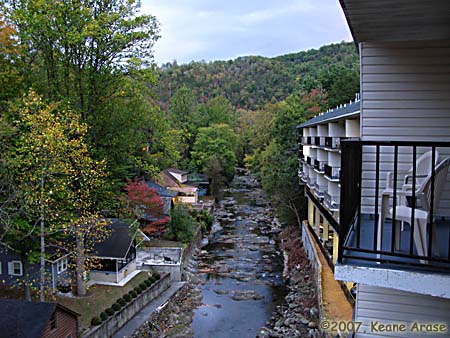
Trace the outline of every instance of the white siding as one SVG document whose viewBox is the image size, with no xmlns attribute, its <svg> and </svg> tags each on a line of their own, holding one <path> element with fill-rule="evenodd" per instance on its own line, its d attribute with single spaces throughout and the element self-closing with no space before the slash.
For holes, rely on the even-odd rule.
<svg viewBox="0 0 450 338">
<path fill-rule="evenodd" d="M 386 44 L 364 43 L 360 44 L 361 66 L 361 137 L 366 140 L 403 140 L 426 141 L 445 141 L 450 142 L 450 41 L 429 42 L 425 45 L 418 43 L 406 43 Z M 362 207 L 364 212 L 373 212 L 374 203 L 375 171 L 375 160 L 373 148 L 365 148 L 363 156 Z M 393 148 L 389 149 L 385 148 L 381 156 L 380 192 L 385 188 L 386 171 L 392 171 Z M 401 170 L 406 170 L 412 167 L 411 150 L 399 149 L 399 181 L 402 177 Z M 438 213 L 443 216 L 450 216 L 450 183 L 445 188 Z M 439 149 L 442 158 L 450 157 L 450 149 Z"/>
<path fill-rule="evenodd" d="M 364 285 L 359 283 L 357 290 L 357 299 L 355 307 L 355 321 L 364 322 L 356 335 L 357 338 L 380 337 L 409 337 L 413 338 L 428 337 L 423 333 L 411 332 L 409 329 L 414 322 L 427 323 L 445 323 L 450 331 L 450 300 L 447 299 L 423 295 L 391 289 Z M 371 331 L 371 322 L 376 322 L 383 323 L 404 323 L 408 329 L 406 333 L 380 333 Z M 434 337 L 450 337 L 450 332 L 434 335 Z"/>
</svg>

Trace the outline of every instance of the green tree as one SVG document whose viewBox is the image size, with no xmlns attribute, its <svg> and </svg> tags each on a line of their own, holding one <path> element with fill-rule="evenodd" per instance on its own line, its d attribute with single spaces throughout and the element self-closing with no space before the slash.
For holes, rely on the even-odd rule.
<svg viewBox="0 0 450 338">
<path fill-rule="evenodd" d="M 183 86 L 174 94 L 169 103 L 168 112 L 168 117 L 170 122 L 170 126 L 175 129 L 186 129 L 194 123 L 195 123 L 195 115 L 197 111 L 197 104 L 194 96 L 191 90 L 184 86 Z"/>
<path fill-rule="evenodd" d="M 222 189 L 226 181 L 223 164 L 221 158 L 213 154 L 209 159 L 204 171 L 206 176 L 210 178 L 211 182 L 209 188 L 212 195 L 218 200 L 222 199 L 223 195 Z"/>
<path fill-rule="evenodd" d="M 298 159 L 286 150 L 275 141 L 272 141 L 269 145 L 262 153 L 261 157 L 261 170 L 260 175 L 263 188 L 271 197 L 271 199 L 281 216 L 290 223 L 301 224 L 304 214 L 305 207 L 304 203 L 303 190 L 298 183 L 298 178 L 297 174 L 298 168 Z"/>
<path fill-rule="evenodd" d="M 236 152 L 238 148 L 238 139 L 236 134 L 230 126 L 226 124 L 214 124 L 208 127 L 199 128 L 198 134 L 191 155 L 194 166 L 200 171 L 204 171 L 210 160 L 214 156 L 221 160 L 223 167 L 223 174 L 227 180 L 231 180 L 234 175 L 235 168 L 237 161 L 236 156 Z"/>
<path fill-rule="evenodd" d="M 9 19 L 17 25 L 20 42 L 28 47 L 30 53 L 42 61 L 41 67 L 45 76 L 44 88 L 47 96 L 53 99 L 70 100 L 82 114 L 84 120 L 96 111 L 97 105 L 102 103 L 104 87 L 115 81 L 115 76 L 111 76 L 114 70 L 120 70 L 126 63 L 135 58 L 143 60 L 151 59 L 153 43 L 157 40 L 159 31 L 156 19 L 150 15 L 137 15 L 140 7 L 139 1 L 111 0 L 77 0 L 59 1 L 31 0 L 7 1 Z"/>
<path fill-rule="evenodd" d="M 169 101 L 168 116 L 170 126 L 175 134 L 175 131 L 179 138 L 177 143 L 179 152 L 182 156 L 183 160 L 188 160 L 190 157 L 190 153 L 197 133 L 198 121 L 195 120 L 198 115 L 198 106 L 192 91 L 185 86 L 182 86 Z"/>
<path fill-rule="evenodd" d="M 167 236 L 172 239 L 180 241 L 184 243 L 188 242 L 194 237 L 196 228 L 194 227 L 196 226 L 195 221 L 189 213 L 188 209 L 182 204 L 176 204 L 174 208 L 172 209 L 170 222 L 168 224 L 168 231 Z"/>
<path fill-rule="evenodd" d="M 148 156 L 149 150 L 151 154 L 158 154 L 159 149 L 153 150 L 149 143 L 154 144 L 153 139 L 159 136 L 161 124 L 161 115 L 157 109 L 148 86 L 153 88 L 156 78 L 153 67 L 149 67 L 152 57 L 152 48 L 159 35 L 158 22 L 154 16 L 139 14 L 140 2 L 133 0 L 79 0 L 57 1 L 33 0 L 6 0 L 7 18 L 16 25 L 19 43 L 27 48 L 26 58 L 28 69 L 25 73 L 27 81 L 37 92 L 54 101 L 69 102 L 73 110 L 81 116 L 81 121 L 88 124 L 88 142 L 95 147 L 93 155 L 97 159 L 107 158 L 109 167 L 116 182 L 121 181 L 127 176 L 133 176 L 140 170 L 157 172 L 160 168 L 155 168 L 155 156 Z"/>
<path fill-rule="evenodd" d="M 236 120 L 235 113 L 231 104 L 229 100 L 222 96 L 218 96 L 210 99 L 205 103 L 201 105 L 197 119 L 199 126 L 203 127 L 207 127 L 214 124 L 227 124 L 234 127 Z"/>
</svg>

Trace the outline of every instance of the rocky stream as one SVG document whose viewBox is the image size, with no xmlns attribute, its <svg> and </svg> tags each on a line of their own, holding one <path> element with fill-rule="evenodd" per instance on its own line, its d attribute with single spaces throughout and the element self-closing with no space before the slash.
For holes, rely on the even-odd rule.
<svg viewBox="0 0 450 338">
<path fill-rule="evenodd" d="M 315 293 L 307 261 L 302 254 L 301 245 L 297 238 L 294 242 L 277 221 L 269 201 L 253 176 L 242 170 L 235 178 L 230 188 L 225 190 L 225 196 L 214 213 L 214 222 L 211 233 L 204 238 L 187 265 L 184 274 L 187 284 L 159 311 L 150 318 L 147 323 L 137 330 L 133 337 L 233 338 L 262 337 L 319 337 L 317 330 L 317 311 Z M 296 255 L 284 263 L 283 258 L 288 256 L 289 252 Z M 295 250 L 289 250 L 289 245 L 294 246 Z"/>
</svg>

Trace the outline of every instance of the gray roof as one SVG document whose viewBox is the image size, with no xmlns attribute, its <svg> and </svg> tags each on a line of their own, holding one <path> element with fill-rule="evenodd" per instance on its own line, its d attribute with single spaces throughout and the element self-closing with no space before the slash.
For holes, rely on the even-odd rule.
<svg viewBox="0 0 450 338">
<path fill-rule="evenodd" d="M 46 302 L 33 302 L 17 300 L 8 300 L 2 299 L 0 302 L 0 337 L 21 338 L 34 338 L 41 337 L 44 329 L 55 311 L 57 307 L 68 313 L 72 314 L 76 317 L 78 314 L 56 303 Z"/>
<path fill-rule="evenodd" d="M 301 124 L 296 127 L 301 128 L 312 126 L 323 123 L 342 118 L 347 116 L 358 115 L 360 111 L 360 101 L 356 101 L 348 104 L 339 108 L 334 109 L 328 112 L 325 112 Z"/>
<path fill-rule="evenodd" d="M 157 193 L 162 197 L 174 197 L 178 195 L 178 192 L 171 190 L 165 188 L 155 182 L 151 180 L 147 180 L 146 183 L 148 187 L 156 189 Z"/>
<path fill-rule="evenodd" d="M 125 258 L 132 243 L 133 239 L 130 235 L 131 230 L 130 226 L 131 222 L 122 221 L 118 219 L 106 219 L 109 223 L 108 226 L 111 231 L 108 238 L 101 242 L 94 245 L 93 256 L 103 258 L 123 259 Z"/>
</svg>

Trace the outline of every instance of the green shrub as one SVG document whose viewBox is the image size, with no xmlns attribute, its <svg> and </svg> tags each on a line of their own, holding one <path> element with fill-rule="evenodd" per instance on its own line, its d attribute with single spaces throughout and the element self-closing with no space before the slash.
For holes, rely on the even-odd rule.
<svg viewBox="0 0 450 338">
<path fill-rule="evenodd" d="M 100 325 L 102 322 L 102 320 L 98 317 L 93 317 L 91 321 L 91 324 L 94 326 Z"/>
<path fill-rule="evenodd" d="M 119 298 L 121 299 L 118 299 L 117 303 L 119 303 L 122 307 L 126 305 L 127 301 L 123 298 Z"/>
<path fill-rule="evenodd" d="M 161 277 L 159 272 L 155 272 L 154 271 L 153 276 L 155 279 L 155 280 L 159 280 L 160 278 Z"/>
<path fill-rule="evenodd" d="M 143 282 L 139 284 L 139 286 L 143 291 L 147 289 L 148 285 L 144 282 Z"/>
<path fill-rule="evenodd" d="M 132 298 L 136 298 L 138 294 L 137 293 L 135 290 L 132 290 L 128 293 L 130 294 Z"/>
<path fill-rule="evenodd" d="M 132 298 L 133 297 L 129 294 L 125 294 L 123 297 L 123 298 L 126 302 L 130 302 Z"/>
<path fill-rule="evenodd" d="M 151 286 L 152 284 L 152 282 L 148 279 L 143 282 L 146 284 L 147 288 Z"/>
<path fill-rule="evenodd" d="M 103 321 L 105 321 L 108 317 L 107 313 L 103 312 L 101 313 L 100 314 L 100 319 Z"/>
<path fill-rule="evenodd" d="M 112 306 L 112 307 L 116 312 L 120 310 L 122 306 L 118 303 L 114 303 Z"/>
<path fill-rule="evenodd" d="M 171 219 L 168 226 L 167 236 L 171 239 L 183 242 L 184 243 L 188 242 L 194 237 L 196 228 L 195 224 L 195 220 L 190 216 L 188 209 L 184 205 L 180 204 L 176 204 L 171 213 Z"/>
<path fill-rule="evenodd" d="M 134 291 L 138 294 L 142 293 L 142 289 L 138 286 L 137 285 L 134 289 Z"/>
<path fill-rule="evenodd" d="M 110 316 L 114 315 L 115 311 L 113 308 L 107 308 L 105 311 L 108 316 Z"/>
<path fill-rule="evenodd" d="M 150 283 L 150 285 L 154 283 L 156 280 L 153 276 L 150 276 L 146 281 Z"/>
<path fill-rule="evenodd" d="M 201 224 L 203 233 L 206 233 L 210 231 L 213 223 L 213 217 L 208 211 L 204 210 L 202 210 L 199 214 L 198 211 L 195 215 L 196 220 Z"/>
</svg>

